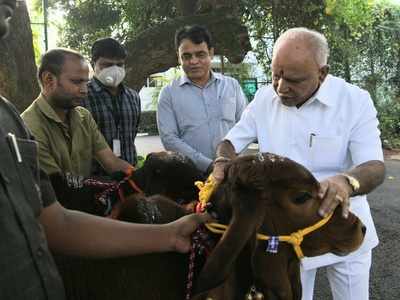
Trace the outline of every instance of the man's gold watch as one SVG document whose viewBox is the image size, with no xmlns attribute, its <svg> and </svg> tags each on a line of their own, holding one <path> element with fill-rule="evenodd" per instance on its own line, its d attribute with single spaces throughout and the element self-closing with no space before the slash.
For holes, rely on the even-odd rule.
<svg viewBox="0 0 400 300">
<path fill-rule="evenodd" d="M 344 173 L 340 174 L 345 177 L 347 180 L 350 186 L 352 187 L 353 193 L 357 192 L 360 188 L 360 184 L 358 180 L 354 177 L 348 174 Z"/>
</svg>

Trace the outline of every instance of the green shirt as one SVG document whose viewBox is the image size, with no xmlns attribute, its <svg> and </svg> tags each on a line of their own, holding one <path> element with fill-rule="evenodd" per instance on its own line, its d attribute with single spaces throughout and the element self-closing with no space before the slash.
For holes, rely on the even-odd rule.
<svg viewBox="0 0 400 300">
<path fill-rule="evenodd" d="M 98 151 L 102 150 L 109 147 L 97 126 L 89 111 L 84 108 L 79 106 L 70 110 L 67 116 L 69 120 L 69 126 L 63 122 L 41 94 L 22 114 L 21 116 L 39 144 L 39 159 L 41 167 L 47 174 L 68 172 L 76 175 L 89 176 L 91 173 L 92 161 Z"/>
</svg>

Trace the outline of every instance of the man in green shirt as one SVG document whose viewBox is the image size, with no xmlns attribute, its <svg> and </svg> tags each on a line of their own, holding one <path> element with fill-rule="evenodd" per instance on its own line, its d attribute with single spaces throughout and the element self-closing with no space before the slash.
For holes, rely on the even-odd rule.
<svg viewBox="0 0 400 300">
<path fill-rule="evenodd" d="M 87 63 L 82 55 L 72 50 L 59 48 L 51 50 L 44 54 L 38 72 L 38 79 L 41 86 L 41 94 L 21 115 L 26 124 L 33 134 L 39 145 L 39 159 L 41 166 L 46 173 L 67 173 L 86 177 L 90 175 L 93 157 L 99 162 L 108 173 L 129 169 L 130 164 L 118 158 L 109 147 L 88 110 L 79 106 L 87 94 L 87 85 L 89 78 L 89 69 Z"/>
</svg>

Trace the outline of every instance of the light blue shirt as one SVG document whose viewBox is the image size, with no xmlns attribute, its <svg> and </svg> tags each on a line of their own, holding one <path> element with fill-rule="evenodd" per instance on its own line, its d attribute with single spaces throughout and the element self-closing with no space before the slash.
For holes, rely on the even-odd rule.
<svg viewBox="0 0 400 300">
<path fill-rule="evenodd" d="M 201 170 L 205 172 L 215 156 L 216 148 L 219 143 L 240 118 L 243 111 L 247 103 L 247 100 L 237 80 L 220 74 L 211 72 L 211 76 L 209 81 L 203 88 L 196 85 L 185 75 L 175 80 L 167 86 L 163 88 L 160 94 L 158 102 L 157 117 L 158 128 L 161 140 L 165 149 L 179 152 L 189 157 L 196 165 Z"/>
</svg>

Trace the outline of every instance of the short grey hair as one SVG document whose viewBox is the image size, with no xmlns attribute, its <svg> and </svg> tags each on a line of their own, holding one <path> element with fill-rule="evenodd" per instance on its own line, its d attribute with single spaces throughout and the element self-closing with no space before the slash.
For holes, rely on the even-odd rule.
<svg viewBox="0 0 400 300">
<path fill-rule="evenodd" d="M 326 65 L 328 61 L 329 53 L 329 48 L 327 40 L 325 36 L 317 31 L 308 29 L 304 27 L 297 27 L 289 29 L 282 34 L 276 41 L 274 47 L 273 52 L 274 54 L 279 44 L 284 41 L 291 40 L 295 40 L 306 41 L 311 48 L 312 52 L 314 53 L 317 64 L 321 67 Z"/>
</svg>

